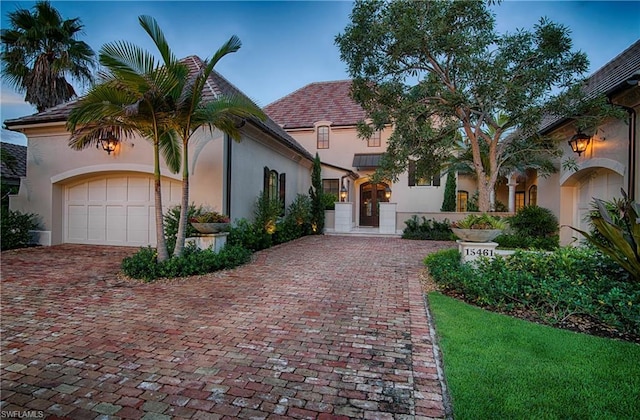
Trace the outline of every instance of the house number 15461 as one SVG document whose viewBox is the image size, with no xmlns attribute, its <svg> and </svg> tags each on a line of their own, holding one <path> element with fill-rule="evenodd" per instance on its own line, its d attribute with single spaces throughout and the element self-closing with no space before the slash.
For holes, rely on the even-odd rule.
<svg viewBox="0 0 640 420">
<path fill-rule="evenodd" d="M 485 256 L 489 257 L 494 255 L 493 250 L 494 249 L 478 248 L 466 248 L 465 251 L 467 256 Z"/>
</svg>

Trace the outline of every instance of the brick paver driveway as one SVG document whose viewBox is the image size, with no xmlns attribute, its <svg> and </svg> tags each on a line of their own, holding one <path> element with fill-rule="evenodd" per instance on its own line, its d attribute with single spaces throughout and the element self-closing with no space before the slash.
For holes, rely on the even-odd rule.
<svg viewBox="0 0 640 420">
<path fill-rule="evenodd" d="M 377 238 L 308 237 L 258 253 L 253 262 L 235 270 L 204 276 L 146 284 L 118 278 L 119 261 L 134 249 L 69 245 L 2 252 L 2 384 L 2 416 L 21 414 L 77 419 L 112 418 L 367 418 L 373 419 L 443 417 L 442 388 L 438 377 L 418 275 L 425 254 L 452 244 Z"/>
</svg>

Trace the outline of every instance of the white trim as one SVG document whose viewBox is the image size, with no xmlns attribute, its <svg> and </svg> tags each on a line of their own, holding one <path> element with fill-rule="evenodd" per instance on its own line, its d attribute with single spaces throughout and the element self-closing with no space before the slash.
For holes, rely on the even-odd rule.
<svg viewBox="0 0 640 420">
<path fill-rule="evenodd" d="M 613 159 L 603 158 L 592 158 L 578 165 L 578 170 L 574 172 L 572 171 L 565 172 L 560 179 L 560 186 L 571 186 L 576 180 L 576 176 L 589 169 L 604 168 L 608 169 L 624 177 L 626 172 L 626 166 L 622 163 Z"/>
<path fill-rule="evenodd" d="M 86 166 L 66 171 L 51 177 L 51 183 L 53 184 L 71 178 L 82 175 L 93 174 L 97 175 L 101 173 L 110 172 L 137 172 L 152 175 L 154 174 L 153 166 L 149 165 L 135 164 L 106 164 Z M 163 173 L 161 177 L 170 178 L 178 181 L 182 180 L 180 174 Z"/>
</svg>

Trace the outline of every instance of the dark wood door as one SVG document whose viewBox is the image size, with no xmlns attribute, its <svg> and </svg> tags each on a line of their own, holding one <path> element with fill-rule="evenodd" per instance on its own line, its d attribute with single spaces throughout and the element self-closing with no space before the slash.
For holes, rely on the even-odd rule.
<svg viewBox="0 0 640 420">
<path fill-rule="evenodd" d="M 383 183 L 374 184 L 369 182 L 360 185 L 360 226 L 366 226 L 379 227 L 379 202 L 387 202 L 388 200 L 385 196 L 385 189 L 387 185 Z"/>
</svg>

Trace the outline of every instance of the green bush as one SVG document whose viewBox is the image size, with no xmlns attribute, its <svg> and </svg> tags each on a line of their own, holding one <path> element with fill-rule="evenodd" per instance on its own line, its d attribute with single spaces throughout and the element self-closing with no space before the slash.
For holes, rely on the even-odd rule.
<svg viewBox="0 0 640 420">
<path fill-rule="evenodd" d="M 231 227 L 227 239 L 227 243 L 231 245 L 240 246 L 255 252 L 272 246 L 272 236 L 265 231 L 262 226 L 252 223 L 245 219 L 238 219 Z"/>
<path fill-rule="evenodd" d="M 176 242 L 179 222 L 181 207 L 182 206 L 178 205 L 169 209 L 164 216 L 164 230 L 168 250 L 173 251 Z M 198 232 L 194 229 L 188 221 L 190 218 L 195 217 L 200 214 L 203 210 L 201 206 L 196 208 L 194 204 L 191 204 L 188 209 L 186 229 L 186 237 L 198 236 Z"/>
<path fill-rule="evenodd" d="M 38 230 L 40 226 L 37 215 L 30 213 L 23 213 L 19 211 L 15 211 L 6 209 L 2 209 L 1 220 L 1 227 L 0 250 L 6 250 L 26 247 L 30 245 L 30 230 Z"/>
<path fill-rule="evenodd" d="M 551 252 L 518 251 L 513 255 L 505 258 L 483 259 L 474 264 L 461 263 L 459 252 L 454 249 L 431 254 L 424 260 L 433 278 L 445 291 L 450 291 L 463 296 L 466 301 L 501 311 L 526 310 L 535 312 L 540 319 L 551 325 L 561 324 L 571 315 L 587 316 L 623 333 L 640 335 L 640 286 L 631 282 L 627 273 L 608 257 L 592 249 L 567 247 Z"/>
<path fill-rule="evenodd" d="M 321 198 L 323 203 L 324 209 L 325 210 L 334 210 L 335 208 L 335 204 L 338 200 L 338 196 L 334 194 L 328 193 L 324 193 Z"/>
<path fill-rule="evenodd" d="M 186 246 L 182 257 L 173 257 L 166 261 L 158 263 L 156 250 L 150 247 L 142 248 L 133 256 L 125 258 L 122 263 L 122 270 L 127 276 L 148 281 L 166 277 L 179 277 L 204 274 L 224 269 L 233 268 L 250 261 L 251 251 L 239 246 L 227 245 L 217 253 L 209 249 L 201 251 L 194 246 Z"/>
<path fill-rule="evenodd" d="M 556 216 L 548 209 L 536 206 L 525 206 L 519 210 L 515 215 L 508 218 L 510 227 L 509 231 L 497 237 L 494 241 L 498 243 L 501 248 L 553 250 L 559 248 L 559 225 Z"/>
<path fill-rule="evenodd" d="M 283 211 L 282 204 L 278 198 L 270 198 L 266 192 L 262 192 L 258 198 L 255 205 L 254 212 L 255 221 L 254 224 L 268 234 L 274 234 L 276 227 L 276 223 Z"/>
<path fill-rule="evenodd" d="M 443 222 L 439 222 L 434 219 L 427 219 L 423 215 L 420 220 L 417 215 L 413 215 L 412 218 L 405 221 L 406 228 L 403 230 L 402 239 L 422 240 L 453 240 L 455 237 L 450 228 L 450 223 L 446 218 Z"/>
</svg>

